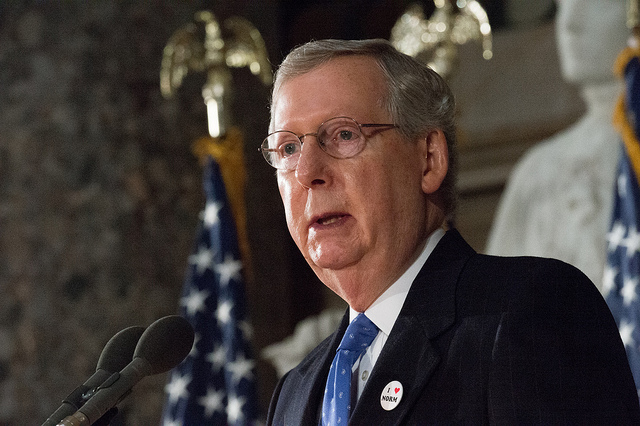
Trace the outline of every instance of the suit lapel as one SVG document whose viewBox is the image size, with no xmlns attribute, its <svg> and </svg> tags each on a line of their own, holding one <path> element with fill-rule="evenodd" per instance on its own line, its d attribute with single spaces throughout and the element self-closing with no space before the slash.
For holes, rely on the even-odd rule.
<svg viewBox="0 0 640 426">
<path fill-rule="evenodd" d="M 355 408 L 350 420 L 350 424 L 385 424 L 400 423 L 406 412 L 414 403 L 422 387 L 433 373 L 440 359 L 438 355 L 424 334 L 423 328 L 414 320 L 405 317 L 397 319 L 396 326 L 404 328 L 404 332 L 395 334 L 393 338 L 389 337 L 381 354 L 377 361 L 371 376 Z M 399 381 L 403 388 L 403 398 L 397 408 L 392 411 L 383 410 L 380 401 L 382 391 L 393 381 Z"/>
<path fill-rule="evenodd" d="M 291 374 L 296 374 L 295 382 L 295 389 L 290 389 L 296 396 L 291 399 L 302 402 L 298 404 L 290 404 L 285 415 L 285 424 L 298 425 L 317 425 L 319 421 L 327 376 L 337 348 L 349 322 L 349 311 L 347 310 L 338 329 L 305 358 Z"/>
<path fill-rule="evenodd" d="M 455 323 L 455 293 L 457 281 L 463 266 L 474 252 L 464 241 L 456 231 L 448 231 L 434 250 L 413 283 L 403 307 L 350 419 L 350 424 L 400 424 L 434 373 L 442 355 L 436 348 L 436 339 Z M 381 392 L 392 381 L 399 381 L 403 387 L 403 395 L 400 404 L 392 411 L 383 410 L 380 403 Z"/>
</svg>

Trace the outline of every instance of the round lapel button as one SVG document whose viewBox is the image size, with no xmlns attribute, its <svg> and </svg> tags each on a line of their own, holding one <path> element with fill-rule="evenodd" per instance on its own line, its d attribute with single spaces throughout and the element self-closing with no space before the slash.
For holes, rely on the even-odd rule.
<svg viewBox="0 0 640 426">
<path fill-rule="evenodd" d="M 380 401 L 381 405 L 384 410 L 389 411 L 395 409 L 401 401 L 403 394 L 403 389 L 402 384 L 398 381 L 392 381 L 385 386 L 381 394 Z"/>
</svg>

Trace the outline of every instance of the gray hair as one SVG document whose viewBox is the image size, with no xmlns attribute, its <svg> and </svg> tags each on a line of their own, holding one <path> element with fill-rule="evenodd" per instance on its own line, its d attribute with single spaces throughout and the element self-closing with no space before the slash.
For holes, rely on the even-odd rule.
<svg viewBox="0 0 640 426">
<path fill-rule="evenodd" d="M 457 195 L 455 188 L 456 168 L 456 155 L 455 100 L 450 88 L 441 76 L 427 66 L 420 63 L 411 57 L 399 52 L 387 41 L 383 39 L 371 40 L 322 40 L 309 42 L 292 50 L 277 69 L 272 96 L 271 120 L 273 125 L 274 102 L 282 85 L 292 79 L 306 73 L 336 57 L 356 55 L 370 56 L 376 60 L 387 82 L 387 97 L 381 101 L 389 113 L 401 134 L 411 141 L 435 129 L 441 129 L 446 136 L 449 154 L 449 170 L 440 188 L 446 216 L 451 219 L 455 210 Z"/>
</svg>

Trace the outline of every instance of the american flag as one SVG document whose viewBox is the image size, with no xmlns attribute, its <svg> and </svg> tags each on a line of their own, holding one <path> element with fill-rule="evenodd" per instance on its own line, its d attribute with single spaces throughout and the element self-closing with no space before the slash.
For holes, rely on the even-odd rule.
<svg viewBox="0 0 640 426">
<path fill-rule="evenodd" d="M 640 394 L 640 205 L 640 144 L 638 140 L 640 120 L 638 114 L 640 110 L 640 68 L 639 51 L 629 48 L 620 55 L 617 68 L 624 73 L 626 89 L 615 115 L 614 122 L 622 134 L 623 146 L 619 162 L 616 188 L 610 231 L 607 235 L 607 260 L 603 280 L 603 290 L 608 304 L 618 324 L 620 334 L 626 350 L 636 385 Z"/>
<path fill-rule="evenodd" d="M 257 402 L 255 364 L 251 356 L 250 343 L 251 331 L 246 319 L 242 269 L 235 226 L 218 164 L 210 157 L 204 169 L 204 189 L 206 197 L 206 205 L 201 217 L 194 252 L 189 258 L 189 267 L 180 302 L 181 315 L 189 320 L 196 332 L 193 348 L 185 360 L 170 373 L 165 389 L 165 403 L 161 426 L 234 425 L 256 424 L 257 415 Z"/>
</svg>

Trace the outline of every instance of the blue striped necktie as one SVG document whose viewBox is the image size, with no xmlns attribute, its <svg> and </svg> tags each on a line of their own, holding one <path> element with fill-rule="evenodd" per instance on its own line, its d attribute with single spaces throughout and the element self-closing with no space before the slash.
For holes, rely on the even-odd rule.
<svg viewBox="0 0 640 426">
<path fill-rule="evenodd" d="M 351 409 L 351 374 L 352 368 L 357 359 L 363 354 L 374 339 L 378 332 L 377 327 L 361 312 L 348 327 L 340 344 L 330 368 L 325 391 L 322 413 L 322 426 L 347 425 Z"/>
</svg>

